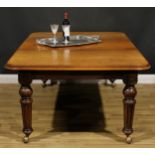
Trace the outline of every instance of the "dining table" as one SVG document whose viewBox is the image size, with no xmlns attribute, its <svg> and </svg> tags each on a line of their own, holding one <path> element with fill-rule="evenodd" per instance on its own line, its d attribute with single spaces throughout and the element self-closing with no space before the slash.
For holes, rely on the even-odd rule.
<svg viewBox="0 0 155 155">
<path fill-rule="evenodd" d="M 146 70 L 150 69 L 151 66 L 144 56 L 136 47 L 130 40 L 128 36 L 123 32 L 71 32 L 71 35 L 100 36 L 101 42 L 96 43 L 88 45 L 70 46 L 58 47 L 56 48 L 37 44 L 36 40 L 43 38 L 51 38 L 52 34 L 49 32 L 32 32 L 26 39 L 12 55 L 8 61 L 5 66 L 6 69 L 18 73 L 18 79 L 20 86 L 19 92 L 20 96 L 20 100 L 22 113 L 23 125 L 23 131 L 25 135 L 23 139 L 25 143 L 29 143 L 29 137 L 33 130 L 32 125 L 32 108 L 33 96 L 32 98 L 33 90 L 31 84 L 33 80 L 46 80 L 50 79 L 57 80 L 88 80 L 93 79 L 97 80 L 106 79 L 120 79 L 124 82 L 124 87 L 122 91 L 123 104 L 123 110 L 124 112 L 123 117 L 124 123 L 122 131 L 126 135 L 125 137 L 127 144 L 132 142 L 131 134 L 133 133 L 133 126 L 134 112 L 136 101 L 136 97 L 137 91 L 135 86 L 138 80 L 138 74 Z M 56 37 L 62 37 L 62 33 L 60 31 Z"/>
</svg>

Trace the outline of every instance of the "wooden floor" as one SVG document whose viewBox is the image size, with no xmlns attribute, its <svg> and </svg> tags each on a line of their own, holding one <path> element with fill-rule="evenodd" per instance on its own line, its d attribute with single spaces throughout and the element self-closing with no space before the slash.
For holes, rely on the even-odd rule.
<svg viewBox="0 0 155 155">
<path fill-rule="evenodd" d="M 69 147 L 67 148 L 76 147 L 86 147 L 90 148 L 99 147 L 155 147 L 155 85 L 137 85 L 138 92 L 134 123 L 133 143 L 128 145 L 124 141 L 125 135 L 121 132 L 123 119 L 122 114 L 122 91 L 123 85 L 118 85 L 114 88 L 106 87 L 102 84 L 88 84 L 64 85 L 66 84 L 58 85 L 54 85 L 50 87 L 42 88 L 42 86 L 38 84 L 33 84 L 34 93 L 33 114 L 33 125 L 34 131 L 30 137 L 30 143 L 26 144 L 22 142 L 23 133 L 21 131 L 22 125 L 21 112 L 18 92 L 19 86 L 15 84 L 1 84 L 0 87 L 0 147 Z"/>
</svg>

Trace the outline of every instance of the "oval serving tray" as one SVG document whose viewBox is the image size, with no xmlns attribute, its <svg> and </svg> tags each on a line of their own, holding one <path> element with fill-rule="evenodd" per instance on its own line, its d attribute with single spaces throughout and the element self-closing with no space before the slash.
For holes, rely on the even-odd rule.
<svg viewBox="0 0 155 155">
<path fill-rule="evenodd" d="M 85 45 L 97 43 L 101 42 L 101 40 L 99 36 L 94 36 L 78 35 L 72 35 L 74 36 L 70 36 L 70 40 L 67 44 L 65 43 L 64 42 L 63 38 L 57 38 L 57 42 L 55 45 L 53 42 L 53 38 L 46 38 L 36 39 L 36 43 L 41 45 L 45 45 L 51 47 L 61 47 L 76 46 Z"/>
</svg>

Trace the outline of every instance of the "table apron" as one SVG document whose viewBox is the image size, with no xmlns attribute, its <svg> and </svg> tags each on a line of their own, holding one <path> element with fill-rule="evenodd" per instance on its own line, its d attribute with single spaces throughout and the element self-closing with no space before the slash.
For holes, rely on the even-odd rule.
<svg viewBox="0 0 155 155">
<path fill-rule="evenodd" d="M 24 78 L 28 79 L 28 78 L 32 80 L 37 79 L 50 79 L 59 80 L 64 79 L 62 80 L 77 79 L 110 79 L 122 79 L 130 77 L 132 77 L 136 78 L 138 74 L 138 72 L 136 71 L 52 71 L 54 72 L 50 71 L 21 71 L 17 74 L 19 75 L 19 80 L 20 78 Z"/>
</svg>

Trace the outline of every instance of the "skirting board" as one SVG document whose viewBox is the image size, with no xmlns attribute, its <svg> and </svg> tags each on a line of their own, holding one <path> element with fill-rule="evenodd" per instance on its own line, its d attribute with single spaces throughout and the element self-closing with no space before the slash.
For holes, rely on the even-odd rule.
<svg viewBox="0 0 155 155">
<path fill-rule="evenodd" d="M 14 75 L 10 74 L 12 75 L 6 74 L 0 74 L 0 84 L 17 84 L 18 82 L 18 78 L 17 74 L 12 74 Z M 155 84 L 155 74 L 140 74 L 138 77 L 138 83 L 143 84 Z M 43 82 L 40 80 L 34 80 L 33 83 L 37 83 L 40 84 Z M 115 84 L 116 83 L 117 84 L 121 84 L 122 82 L 122 80 L 116 80 Z M 80 82 L 84 83 L 88 83 L 88 81 L 83 80 Z M 93 80 L 89 81 L 89 83 L 94 81 L 91 81 Z M 102 82 L 102 80 L 99 81 Z"/>
</svg>

